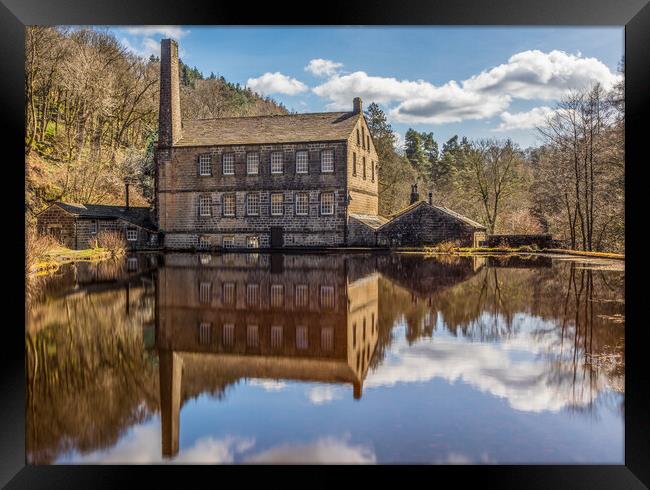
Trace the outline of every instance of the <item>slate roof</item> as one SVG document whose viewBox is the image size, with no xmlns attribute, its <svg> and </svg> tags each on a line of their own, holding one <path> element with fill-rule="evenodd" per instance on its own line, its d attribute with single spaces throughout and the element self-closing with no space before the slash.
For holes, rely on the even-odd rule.
<svg viewBox="0 0 650 490">
<path fill-rule="evenodd" d="M 135 207 L 131 206 L 127 209 L 125 206 L 108 205 L 88 204 L 66 203 L 58 201 L 53 203 L 70 213 L 81 218 L 114 219 L 120 219 L 149 230 L 156 230 L 156 227 L 151 217 L 150 208 L 146 207 Z"/>
<path fill-rule="evenodd" d="M 351 112 L 326 112 L 317 113 L 219 118 L 190 120 L 182 122 L 181 138 L 173 145 L 177 147 L 260 144 L 311 142 L 347 140 L 361 114 L 355 114 Z"/>
<path fill-rule="evenodd" d="M 474 228 L 484 230 L 488 229 L 485 226 L 445 207 L 435 205 L 431 205 L 426 201 L 420 200 L 389 216 L 389 221 L 386 223 L 391 223 L 397 218 L 413 210 L 422 205 L 429 206 L 458 220 Z"/>
<path fill-rule="evenodd" d="M 388 222 L 388 219 L 382 216 L 374 215 L 366 215 L 356 214 L 350 213 L 349 216 L 353 218 L 374 229 L 376 229 Z"/>
</svg>

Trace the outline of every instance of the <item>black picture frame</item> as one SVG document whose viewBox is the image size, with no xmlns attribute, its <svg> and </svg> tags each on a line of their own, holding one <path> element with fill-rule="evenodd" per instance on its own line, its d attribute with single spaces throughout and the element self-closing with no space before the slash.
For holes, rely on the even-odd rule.
<svg viewBox="0 0 650 490">
<path fill-rule="evenodd" d="M 643 287 L 641 283 L 644 179 L 650 93 L 650 6 L 646 0 L 529 0 L 385 1 L 334 0 L 318 4 L 297 3 L 280 6 L 275 1 L 257 5 L 241 2 L 148 0 L 130 1 L 64 0 L 46 3 L 35 0 L 2 0 L 0 6 L 1 58 L 0 129 L 6 138 L 1 159 L 3 163 L 6 223 L 17 230 L 6 234 L 3 242 L 6 275 L 4 301 L 12 315 L 2 326 L 4 335 L 1 378 L 0 427 L 0 483 L 7 488 L 129 488 L 135 484 L 134 476 L 145 477 L 149 486 L 156 481 L 186 485 L 202 478 L 215 478 L 214 485 L 239 471 L 264 472 L 282 468 L 210 466 L 25 466 L 25 339 L 19 325 L 25 321 L 24 290 L 15 285 L 24 283 L 25 275 L 18 257 L 24 254 L 24 242 L 16 238 L 24 231 L 24 154 L 24 25 L 112 25 L 228 24 L 235 25 L 507 25 L 625 26 L 626 156 L 626 328 L 625 415 L 625 465 L 581 465 L 384 467 L 374 468 L 386 484 L 404 482 L 401 472 L 434 485 L 444 474 L 454 486 L 474 483 L 482 487 L 507 488 L 636 489 L 650 486 L 650 399 L 643 350 L 647 345 L 647 325 L 642 321 Z M 337 470 L 306 473 L 307 467 L 290 469 L 302 475 L 290 480 L 302 485 L 317 480 L 319 484 L 341 483 Z"/>
</svg>

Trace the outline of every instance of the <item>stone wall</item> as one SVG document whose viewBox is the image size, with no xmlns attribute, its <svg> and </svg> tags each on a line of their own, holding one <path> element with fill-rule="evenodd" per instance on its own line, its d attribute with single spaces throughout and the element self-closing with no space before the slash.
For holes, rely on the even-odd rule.
<svg viewBox="0 0 650 490">
<path fill-rule="evenodd" d="M 413 209 L 397 217 L 377 230 L 377 245 L 382 246 L 411 246 L 432 245 L 447 241 L 457 241 L 464 246 L 471 246 L 474 241 L 475 228 L 427 204 L 423 203 Z"/>
<path fill-rule="evenodd" d="M 37 226 L 37 232 L 42 235 L 49 234 L 60 240 L 63 245 L 69 248 L 75 248 L 75 217 L 56 205 L 52 205 L 40 213 L 36 218 Z"/>
<path fill-rule="evenodd" d="M 376 245 L 376 234 L 375 229 L 351 216 L 348 220 L 348 245 L 353 246 L 358 246 L 371 247 Z"/>
<path fill-rule="evenodd" d="M 347 176 L 347 184 L 351 199 L 349 209 L 350 213 L 373 215 L 377 215 L 379 210 L 378 201 L 378 157 L 364 117 L 360 117 L 348 139 L 347 146 L 347 157 L 348 161 Z M 365 176 L 364 173 L 364 157 L 366 165 Z M 356 171 L 355 168 L 355 158 L 356 160 Z"/>
</svg>

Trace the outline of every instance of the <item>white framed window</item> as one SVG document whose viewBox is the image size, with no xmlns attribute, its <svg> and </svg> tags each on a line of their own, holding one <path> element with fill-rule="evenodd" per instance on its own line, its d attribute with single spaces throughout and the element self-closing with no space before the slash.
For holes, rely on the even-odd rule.
<svg viewBox="0 0 650 490">
<path fill-rule="evenodd" d="M 201 196 L 199 202 L 199 212 L 200 216 L 211 216 L 211 197 L 209 196 Z"/>
<path fill-rule="evenodd" d="M 309 215 L 309 197 L 308 193 L 304 192 L 297 192 L 295 200 L 295 211 L 296 215 Z"/>
<path fill-rule="evenodd" d="M 137 229 L 133 228 L 127 228 L 126 231 L 126 235 L 127 241 L 137 241 L 138 233 Z"/>
<path fill-rule="evenodd" d="M 283 152 L 271 152 L 271 174 L 283 174 Z"/>
<path fill-rule="evenodd" d="M 308 330 L 306 326 L 296 326 L 296 347 L 299 349 L 308 349 Z"/>
<path fill-rule="evenodd" d="M 209 176 L 212 174 L 211 167 L 211 154 L 200 154 L 199 157 L 199 176 Z"/>
<path fill-rule="evenodd" d="M 308 285 L 304 284 L 300 284 L 295 286 L 295 307 L 302 308 L 307 307 L 309 302 L 309 298 Z"/>
<path fill-rule="evenodd" d="M 247 244 L 247 248 L 255 248 L 253 249 L 259 248 L 259 237 L 257 236 L 247 236 L 246 242 Z"/>
<path fill-rule="evenodd" d="M 211 323 L 205 322 L 201 322 L 199 325 L 199 345 L 206 345 L 210 344 L 211 340 Z"/>
<path fill-rule="evenodd" d="M 253 348 L 257 348 L 259 345 L 259 329 L 257 325 L 247 325 L 247 346 Z"/>
<path fill-rule="evenodd" d="M 90 226 L 90 233 L 92 234 L 96 234 L 97 232 L 97 222 L 96 220 L 92 220 Z"/>
<path fill-rule="evenodd" d="M 332 351 L 334 342 L 334 331 L 333 327 L 323 327 L 321 330 L 321 349 L 325 351 Z"/>
<path fill-rule="evenodd" d="M 235 246 L 235 237 L 231 235 L 228 235 L 223 237 L 223 247 L 226 248 L 234 248 Z"/>
<path fill-rule="evenodd" d="M 223 216 L 235 216 L 236 206 L 236 199 L 234 194 L 223 194 Z"/>
<path fill-rule="evenodd" d="M 280 284 L 273 284 L 270 291 L 271 295 L 270 302 L 272 307 L 282 307 L 284 304 L 284 285 Z"/>
<path fill-rule="evenodd" d="M 302 150 L 296 152 L 296 173 L 303 174 L 308 174 L 308 151 Z"/>
<path fill-rule="evenodd" d="M 259 175 L 259 153 L 255 152 L 247 153 L 247 175 Z"/>
<path fill-rule="evenodd" d="M 231 306 L 235 304 L 235 283 L 229 282 L 225 282 L 227 283 L 223 283 L 223 304 Z"/>
<path fill-rule="evenodd" d="M 234 153 L 224 153 L 222 157 L 222 169 L 223 175 L 234 175 L 235 171 L 235 157 Z"/>
<path fill-rule="evenodd" d="M 260 197 L 259 193 L 248 193 L 247 196 L 246 209 L 247 215 L 254 216 L 259 215 L 259 211 Z"/>
<path fill-rule="evenodd" d="M 199 238 L 199 242 L 198 244 L 200 249 L 205 249 L 209 248 L 210 242 L 209 237 L 205 236 L 200 236 Z"/>
<path fill-rule="evenodd" d="M 253 306 L 257 307 L 260 303 L 260 288 L 259 284 L 247 284 L 246 289 L 246 302 L 247 306 Z"/>
<path fill-rule="evenodd" d="M 275 349 L 281 348 L 283 345 L 283 326 L 271 326 L 271 347 Z"/>
<path fill-rule="evenodd" d="M 137 257 L 129 257 L 127 260 L 127 270 L 131 272 L 136 271 L 137 271 L 138 267 L 138 261 Z"/>
<path fill-rule="evenodd" d="M 321 153 L 321 172 L 325 173 L 329 173 L 334 172 L 334 150 L 322 150 Z"/>
<path fill-rule="evenodd" d="M 271 216 L 279 216 L 283 215 L 284 207 L 284 193 L 272 193 L 271 196 Z"/>
<path fill-rule="evenodd" d="M 320 304 L 321 308 L 329 309 L 333 309 L 335 304 L 335 300 L 334 287 L 332 286 L 320 286 Z"/>
<path fill-rule="evenodd" d="M 224 324 L 222 332 L 222 342 L 224 346 L 229 347 L 234 345 L 234 333 L 235 328 L 234 324 Z"/>
<path fill-rule="evenodd" d="M 212 286 L 211 282 L 200 282 L 199 289 L 199 302 L 202 304 L 209 304 L 211 301 L 211 286 Z"/>
<path fill-rule="evenodd" d="M 320 198 L 321 196 L 321 215 L 334 215 L 334 192 L 322 192 Z"/>
</svg>

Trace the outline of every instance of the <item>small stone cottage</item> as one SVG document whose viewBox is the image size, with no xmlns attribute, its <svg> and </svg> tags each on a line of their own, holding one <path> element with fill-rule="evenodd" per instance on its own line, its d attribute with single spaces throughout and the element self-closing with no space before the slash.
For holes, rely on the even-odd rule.
<svg viewBox="0 0 650 490">
<path fill-rule="evenodd" d="M 76 204 L 57 201 L 37 215 L 37 229 L 39 234 L 55 236 L 64 246 L 74 249 L 83 249 L 92 247 L 94 239 L 100 231 L 109 230 L 122 232 L 129 249 L 141 249 L 154 248 L 158 246 L 158 233 L 155 225 L 151 219 L 149 207 L 140 207 L 88 204 Z"/>
</svg>

